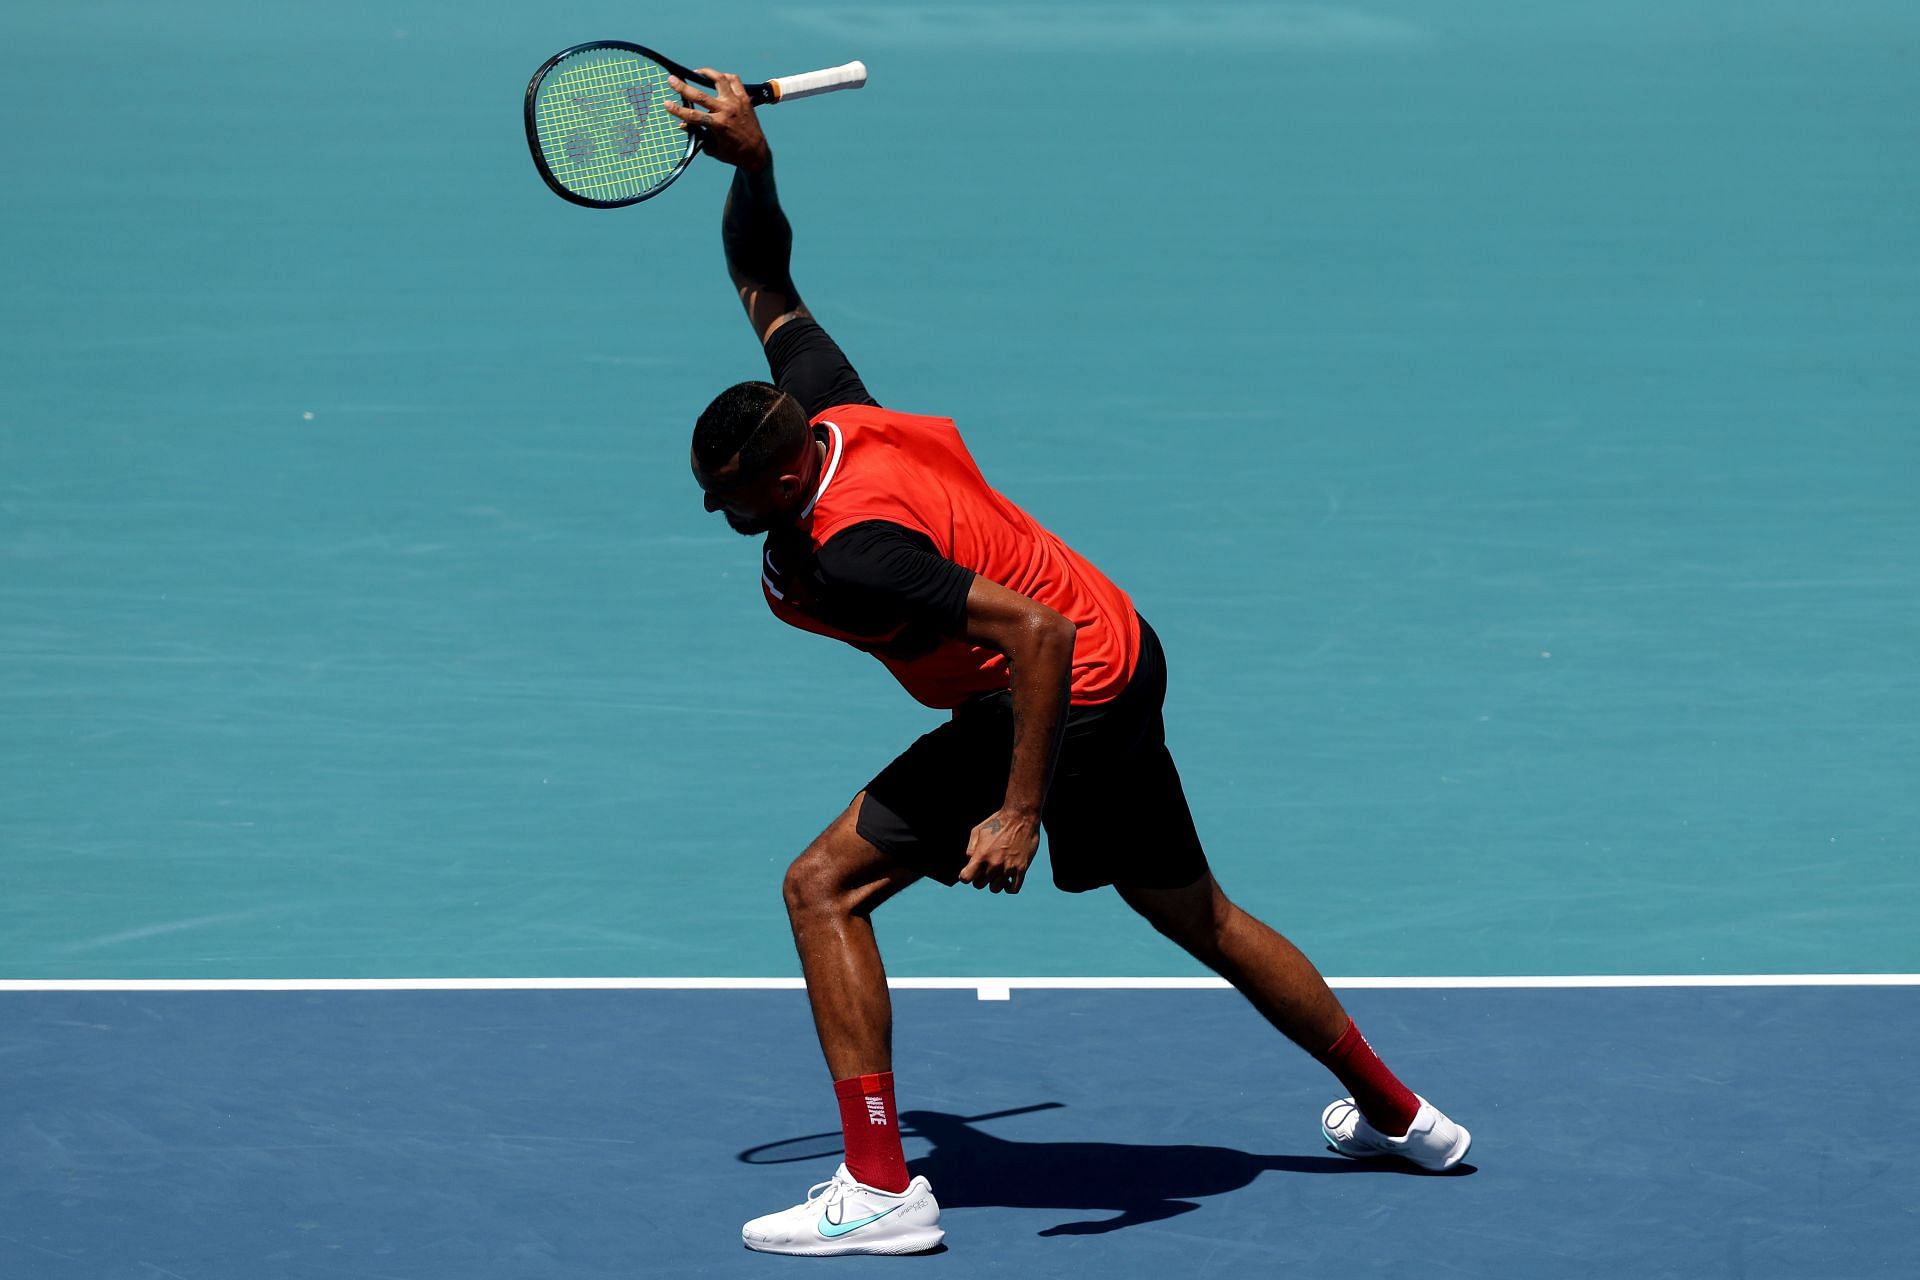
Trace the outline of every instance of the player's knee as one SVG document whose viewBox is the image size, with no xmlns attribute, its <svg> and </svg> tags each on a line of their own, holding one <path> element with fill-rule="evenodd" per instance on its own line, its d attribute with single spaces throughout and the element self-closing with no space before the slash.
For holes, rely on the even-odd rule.
<svg viewBox="0 0 1920 1280">
<path fill-rule="evenodd" d="M 817 841 L 790 864 L 783 881 L 783 894 L 789 914 L 841 910 L 846 888 L 845 876 L 837 861 L 825 846 Z"/>
<path fill-rule="evenodd" d="M 783 895 L 786 907 L 790 914 L 813 909 L 821 898 L 824 885 L 818 862 L 810 850 L 793 860 L 786 871 L 783 882 Z"/>
<path fill-rule="evenodd" d="M 1190 890 L 1131 892 L 1125 895 L 1128 904 L 1159 932 L 1201 959 L 1216 954 L 1235 907 L 1209 878 L 1207 882 Z"/>
<path fill-rule="evenodd" d="M 1221 922 L 1210 913 L 1195 911 L 1182 913 L 1169 919 L 1154 922 L 1157 929 L 1190 953 L 1208 963 L 1221 952 Z"/>
</svg>

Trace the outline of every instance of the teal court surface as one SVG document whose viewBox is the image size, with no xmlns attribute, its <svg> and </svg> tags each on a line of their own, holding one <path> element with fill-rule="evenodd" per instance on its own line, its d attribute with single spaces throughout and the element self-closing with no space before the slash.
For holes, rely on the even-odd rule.
<svg viewBox="0 0 1920 1280">
<path fill-rule="evenodd" d="M 19 3 L 0 12 L 8 279 L 0 310 L 0 1272 L 10 1280 L 715 1276 L 890 1267 L 953 1276 L 1901 1276 L 1920 1209 L 1914 1168 L 1920 715 L 1920 169 L 1912 164 L 1920 13 L 1901 3 L 1520 4 L 760 3 L 699 7 Z M 838 1161 L 834 1115 L 779 901 L 783 866 L 897 750 L 933 724 L 867 657 L 779 627 L 759 598 L 756 549 L 702 512 L 684 452 L 691 419 L 720 386 L 764 372 L 719 254 L 724 168 L 705 159 L 649 204 L 601 213 L 557 201 L 532 171 L 518 115 L 526 76 L 557 48 L 618 37 L 758 78 L 864 58 L 867 88 L 768 110 L 801 291 L 885 404 L 955 418 L 990 479 L 1123 584 L 1168 646 L 1170 741 L 1221 883 L 1315 958 L 1391 1065 L 1476 1133 L 1467 1167 L 1435 1178 L 1334 1157 L 1314 1124 L 1333 1083 L 1108 896 L 911 889 L 875 917 L 895 991 L 907 1153 L 942 1198 L 948 1248 L 923 1259 L 810 1264 L 741 1251 L 739 1222 L 796 1201 Z"/>
</svg>

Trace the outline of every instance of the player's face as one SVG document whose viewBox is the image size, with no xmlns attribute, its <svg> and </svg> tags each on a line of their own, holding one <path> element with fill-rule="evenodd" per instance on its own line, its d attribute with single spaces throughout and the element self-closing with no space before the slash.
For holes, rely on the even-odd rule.
<svg viewBox="0 0 1920 1280">
<path fill-rule="evenodd" d="M 716 475 L 703 473 L 696 460 L 693 468 L 696 481 L 705 493 L 704 504 L 706 511 L 721 513 L 731 529 L 744 536 L 760 536 L 792 517 L 799 477 L 778 472 L 755 478 L 741 478 L 732 463 Z"/>
</svg>

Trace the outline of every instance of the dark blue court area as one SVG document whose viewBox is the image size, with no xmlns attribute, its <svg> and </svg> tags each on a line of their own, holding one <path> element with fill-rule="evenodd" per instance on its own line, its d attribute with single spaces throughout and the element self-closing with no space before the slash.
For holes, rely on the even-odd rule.
<svg viewBox="0 0 1920 1280">
<path fill-rule="evenodd" d="M 1904 1276 L 1920 1187 L 1909 1156 L 1913 988 L 1349 992 L 1358 1019 L 1403 1074 L 1476 1132 L 1462 1172 L 1433 1177 L 1330 1155 L 1314 1122 L 1331 1089 L 1229 992 L 1016 992 L 1009 1004 L 946 991 L 897 992 L 898 1073 L 912 1159 L 942 1200 L 949 1247 L 928 1258 L 816 1262 L 751 1255 L 737 1244 L 741 1220 L 797 1200 L 838 1161 L 838 1130 L 799 992 L 18 992 L 1 997 L 0 1276 L 26 1278 L 406 1277 L 412 1280 L 771 1275 L 832 1269 L 955 1276 Z"/>
</svg>

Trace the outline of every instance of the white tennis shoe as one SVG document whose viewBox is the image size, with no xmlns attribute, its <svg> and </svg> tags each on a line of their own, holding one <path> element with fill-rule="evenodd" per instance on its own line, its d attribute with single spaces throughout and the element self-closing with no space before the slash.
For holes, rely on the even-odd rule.
<svg viewBox="0 0 1920 1280">
<path fill-rule="evenodd" d="M 853 1254 L 906 1254 L 929 1250 L 940 1244 L 945 1233 L 939 1226 L 939 1207 L 925 1177 L 915 1177 L 902 1193 L 889 1193 L 855 1181 L 843 1162 L 830 1180 L 813 1186 L 803 1204 L 747 1222 L 742 1229 L 743 1244 L 756 1251 L 801 1256 L 831 1256 Z"/>
<path fill-rule="evenodd" d="M 1467 1155 L 1472 1135 L 1422 1098 L 1413 1122 L 1405 1136 L 1395 1137 L 1380 1132 L 1366 1120 L 1351 1098 L 1342 1098 L 1326 1106 L 1321 1119 L 1322 1133 L 1333 1150 L 1355 1159 L 1384 1155 L 1399 1156 L 1428 1171 L 1441 1171 L 1453 1167 Z"/>
</svg>

